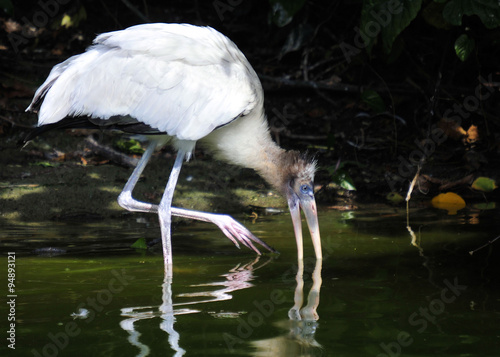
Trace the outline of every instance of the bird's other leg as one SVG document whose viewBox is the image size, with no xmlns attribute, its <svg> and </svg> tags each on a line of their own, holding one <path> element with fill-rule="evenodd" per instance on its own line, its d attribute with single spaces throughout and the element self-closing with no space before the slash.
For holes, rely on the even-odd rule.
<svg viewBox="0 0 500 357">
<path fill-rule="evenodd" d="M 166 276 L 171 276 L 172 272 L 172 260 L 171 237 L 171 223 L 172 209 L 171 205 L 175 189 L 182 165 L 184 159 L 186 155 L 185 150 L 179 150 L 163 195 L 158 208 L 158 213 L 161 231 L 163 255 L 164 259 Z"/>
<path fill-rule="evenodd" d="M 274 253 L 278 253 L 276 250 L 263 241 L 258 238 L 242 225 L 229 215 L 211 213 L 191 210 L 171 206 L 171 215 L 184 218 L 202 221 L 217 225 L 226 236 L 229 239 L 239 248 L 238 242 L 253 250 L 260 255 L 260 252 L 253 243 L 259 244 L 268 250 Z M 153 213 L 158 212 L 159 205 L 149 204 L 138 202 L 141 204 L 147 205 L 147 210 L 143 211 Z"/>
<path fill-rule="evenodd" d="M 172 207 L 172 215 L 180 217 L 192 219 L 212 223 L 218 226 L 225 235 L 239 248 L 238 241 L 247 247 L 253 250 L 260 255 L 260 251 L 255 246 L 253 242 L 257 243 L 272 252 L 277 253 L 275 249 L 271 247 L 263 241 L 258 238 L 242 225 L 229 215 L 221 214 L 217 214 Z"/>
<path fill-rule="evenodd" d="M 152 142 L 147 148 L 137 165 L 132 174 L 129 178 L 124 188 L 120 194 L 118 198 L 118 202 L 121 207 L 130 211 L 141 212 L 157 212 L 157 206 L 152 204 L 136 200 L 132 196 L 132 192 L 138 181 L 143 171 L 150 159 L 156 147 L 156 143 Z"/>
</svg>

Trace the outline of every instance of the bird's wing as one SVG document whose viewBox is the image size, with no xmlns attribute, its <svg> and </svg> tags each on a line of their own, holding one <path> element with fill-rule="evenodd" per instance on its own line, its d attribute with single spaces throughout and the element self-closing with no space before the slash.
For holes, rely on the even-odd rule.
<svg viewBox="0 0 500 357">
<path fill-rule="evenodd" d="M 73 57 L 54 67 L 46 81 L 37 91 L 29 109 L 35 109 L 40 104 L 39 125 L 54 123 L 68 116 L 86 115 L 104 119 L 118 115 L 129 115 L 150 126 L 182 140 L 198 140 L 216 128 L 226 124 L 238 116 L 247 114 L 257 105 L 262 105 L 262 90 L 257 76 L 243 55 L 229 39 L 211 28 L 176 24 L 149 24 L 100 35 L 85 53 Z"/>
</svg>

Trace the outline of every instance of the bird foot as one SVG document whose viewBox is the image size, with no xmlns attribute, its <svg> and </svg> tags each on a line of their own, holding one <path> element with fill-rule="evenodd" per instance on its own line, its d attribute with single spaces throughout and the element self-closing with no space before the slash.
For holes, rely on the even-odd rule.
<svg viewBox="0 0 500 357">
<path fill-rule="evenodd" d="M 257 243 L 273 253 L 278 253 L 275 249 L 271 247 L 266 243 L 258 238 L 253 234 L 246 228 L 229 215 L 214 215 L 211 220 L 211 222 L 218 226 L 225 235 L 229 239 L 240 249 L 238 242 L 242 243 L 244 245 L 250 249 L 254 250 L 257 254 L 261 255 L 260 250 L 252 243 Z"/>
</svg>

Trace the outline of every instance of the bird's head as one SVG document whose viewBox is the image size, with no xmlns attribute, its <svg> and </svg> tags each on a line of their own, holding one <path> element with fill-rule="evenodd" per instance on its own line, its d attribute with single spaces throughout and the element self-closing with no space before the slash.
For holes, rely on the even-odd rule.
<svg viewBox="0 0 500 357">
<path fill-rule="evenodd" d="M 317 259 L 322 259 L 322 252 L 316 204 L 314 196 L 314 187 L 313 182 L 316 169 L 316 161 L 306 155 L 301 154 L 296 151 L 288 151 L 283 153 L 283 162 L 280 189 L 286 198 L 288 203 L 294 228 L 298 252 L 298 259 L 303 259 L 303 247 L 301 217 L 300 208 L 304 213 L 311 236 Z"/>
</svg>

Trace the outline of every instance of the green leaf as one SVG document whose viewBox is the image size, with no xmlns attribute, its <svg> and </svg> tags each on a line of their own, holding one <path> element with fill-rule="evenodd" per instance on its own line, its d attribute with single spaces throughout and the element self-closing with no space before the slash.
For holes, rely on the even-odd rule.
<svg viewBox="0 0 500 357">
<path fill-rule="evenodd" d="M 399 194 L 400 193 L 395 192 L 391 192 L 386 195 L 386 199 L 390 202 L 394 204 L 398 204 L 404 201 L 406 199 Z"/>
<path fill-rule="evenodd" d="M 496 209 L 496 203 L 494 202 L 489 202 L 485 203 L 481 203 L 475 204 L 472 206 L 477 209 L 484 210 L 492 210 Z"/>
<path fill-rule="evenodd" d="M 462 19 L 464 15 L 470 16 L 477 15 L 485 26 L 489 29 L 492 29 L 500 26 L 500 6 L 497 0 L 450 0 L 443 9 L 443 16 L 447 22 L 453 25 L 460 26 L 462 23 Z"/>
<path fill-rule="evenodd" d="M 386 108 L 383 100 L 381 96 L 374 90 L 369 89 L 364 91 L 361 95 L 361 100 L 366 104 L 376 113 L 380 113 L 384 112 Z"/>
<path fill-rule="evenodd" d="M 116 142 L 115 145 L 119 150 L 132 154 L 142 154 L 144 153 L 144 149 L 142 148 L 141 143 L 137 140 L 132 139 L 126 140 L 121 139 Z"/>
<path fill-rule="evenodd" d="M 346 171 L 342 170 L 337 170 L 332 176 L 332 182 L 339 186 L 348 191 L 355 191 L 356 189 L 353 181 Z"/>
<path fill-rule="evenodd" d="M 379 33 L 382 40 L 383 48 L 386 53 L 390 53 L 394 42 L 396 38 L 411 22 L 417 15 L 421 8 L 422 0 L 364 0 L 361 15 L 360 34 L 364 41 L 369 54 L 376 42 Z"/>
<path fill-rule="evenodd" d="M 304 5 L 306 0 L 269 0 L 271 7 L 271 17 L 273 22 L 279 27 L 284 27 L 292 21 L 293 17 Z"/>
<path fill-rule="evenodd" d="M 137 249 L 147 249 L 147 246 L 145 238 L 140 238 L 135 242 L 133 243 L 131 247 Z"/>
<path fill-rule="evenodd" d="M 35 163 L 29 164 L 34 166 L 49 167 L 56 167 L 60 165 L 61 164 L 53 162 L 47 161 L 40 161 Z"/>
<path fill-rule="evenodd" d="M 61 28 L 71 28 L 69 27 L 77 28 L 80 24 L 82 22 L 87 19 L 87 14 L 84 6 L 80 6 L 77 12 L 69 14 L 64 12 L 58 19 L 58 20 L 53 22 L 51 26 L 52 29 L 57 30 Z"/>
<path fill-rule="evenodd" d="M 496 184 L 495 180 L 485 177 L 479 177 L 472 183 L 471 187 L 476 190 L 484 192 L 490 192 L 494 190 L 498 187 Z"/>
<path fill-rule="evenodd" d="M 454 47 L 456 54 L 461 61 L 464 62 L 469 56 L 473 51 L 475 47 L 475 43 L 474 39 L 470 37 L 467 34 L 463 34 L 459 36 L 455 42 Z"/>
</svg>

